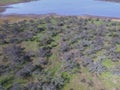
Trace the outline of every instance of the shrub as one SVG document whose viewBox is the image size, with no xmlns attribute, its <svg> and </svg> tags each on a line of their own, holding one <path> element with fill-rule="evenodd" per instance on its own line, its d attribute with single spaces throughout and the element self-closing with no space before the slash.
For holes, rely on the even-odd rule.
<svg viewBox="0 0 120 90">
<path fill-rule="evenodd" d="M 3 53 L 4 59 L 11 60 L 9 61 L 13 64 L 23 64 L 23 63 L 31 61 L 30 57 L 26 55 L 25 51 L 24 53 L 24 48 L 21 47 L 16 45 L 10 45 L 9 47 L 3 48 Z"/>
<path fill-rule="evenodd" d="M 38 49 L 37 56 L 40 57 L 47 57 L 51 56 L 52 52 L 51 54 L 51 49 L 48 45 L 48 47 L 42 47 Z"/>
</svg>

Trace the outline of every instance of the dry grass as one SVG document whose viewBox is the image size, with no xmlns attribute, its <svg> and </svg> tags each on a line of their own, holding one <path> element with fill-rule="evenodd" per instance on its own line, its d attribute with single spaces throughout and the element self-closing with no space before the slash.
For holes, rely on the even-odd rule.
<svg viewBox="0 0 120 90">
<path fill-rule="evenodd" d="M 36 19 L 36 16 L 32 15 L 26 15 L 28 16 L 20 15 L 10 15 L 6 16 L 1 16 L 0 19 L 0 24 L 1 24 L 5 21 L 7 21 L 12 23 L 21 21 L 25 20 Z"/>
</svg>

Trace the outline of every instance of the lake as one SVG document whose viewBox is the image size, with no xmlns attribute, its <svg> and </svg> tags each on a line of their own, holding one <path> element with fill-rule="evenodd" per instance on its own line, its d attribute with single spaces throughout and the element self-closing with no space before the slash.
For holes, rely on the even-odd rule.
<svg viewBox="0 0 120 90">
<path fill-rule="evenodd" d="M 7 8 L 6 11 L 5 11 L 1 13 L 0 14 L 4 15 L 17 14 L 42 14 L 55 13 L 61 15 L 89 15 L 100 16 L 115 17 L 120 18 L 120 3 L 106 2 L 102 1 L 88 0 L 37 0 L 39 1 L 35 1 L 24 3 L 15 4 L 6 6 L 11 8 Z"/>
</svg>

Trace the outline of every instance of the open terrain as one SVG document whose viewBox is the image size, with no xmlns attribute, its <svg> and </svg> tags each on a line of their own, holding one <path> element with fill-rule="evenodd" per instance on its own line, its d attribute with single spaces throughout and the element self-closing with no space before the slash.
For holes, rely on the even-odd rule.
<svg viewBox="0 0 120 90">
<path fill-rule="evenodd" d="M 88 17 L 66 16 L 47 16 L 45 17 L 40 17 L 32 19 L 31 18 L 24 20 L 24 19 L 16 22 L 13 20 L 12 22 L 5 20 L 0 24 L 0 90 L 119 90 L 120 88 L 119 84 L 120 84 L 120 44 L 120 22 L 105 18 L 99 19 L 101 18 Z"/>
</svg>

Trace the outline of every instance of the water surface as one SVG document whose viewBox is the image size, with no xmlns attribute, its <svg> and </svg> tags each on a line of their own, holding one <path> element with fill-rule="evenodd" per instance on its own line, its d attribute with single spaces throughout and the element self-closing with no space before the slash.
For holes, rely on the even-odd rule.
<svg viewBox="0 0 120 90">
<path fill-rule="evenodd" d="M 42 14 L 55 13 L 61 15 L 91 15 L 100 16 L 115 17 L 119 17 L 120 19 L 120 5 L 119 3 L 107 2 L 91 0 L 37 0 L 39 1 L 35 1 L 24 3 L 22 3 L 10 5 L 8 6 L 12 8 L 7 8 L 5 12 L 1 13 L 1 14 L 5 15 L 12 14 Z"/>
</svg>

